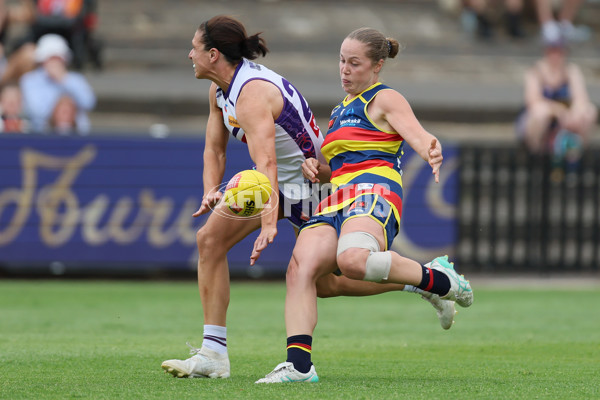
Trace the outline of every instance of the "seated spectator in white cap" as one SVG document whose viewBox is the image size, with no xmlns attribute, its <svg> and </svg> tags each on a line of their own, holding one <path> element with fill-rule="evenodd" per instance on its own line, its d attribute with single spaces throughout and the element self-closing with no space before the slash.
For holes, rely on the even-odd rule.
<svg viewBox="0 0 600 400">
<path fill-rule="evenodd" d="M 20 82 L 23 98 L 25 112 L 31 123 L 31 132 L 36 133 L 42 133 L 51 132 L 50 120 L 54 109 L 62 97 L 67 96 L 73 100 L 77 108 L 76 125 L 78 134 L 87 134 L 90 130 L 90 122 L 87 113 L 95 107 L 96 99 L 93 90 L 83 75 L 77 72 L 69 71 L 67 67 L 71 58 L 71 52 L 64 38 L 55 34 L 48 34 L 41 37 L 37 44 L 35 52 L 35 59 L 39 66 L 34 70 L 27 73 L 21 77 Z"/>
</svg>

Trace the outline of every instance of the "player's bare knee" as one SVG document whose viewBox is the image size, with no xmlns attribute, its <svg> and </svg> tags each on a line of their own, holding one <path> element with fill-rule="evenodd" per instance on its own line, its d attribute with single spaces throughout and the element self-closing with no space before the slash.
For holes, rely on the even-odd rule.
<svg viewBox="0 0 600 400">
<path fill-rule="evenodd" d="M 293 254 L 287 269 L 286 274 L 286 284 L 293 286 L 298 282 L 300 282 L 305 279 L 309 276 L 310 272 L 307 268 L 299 268 L 299 263 L 295 255 Z"/>
<path fill-rule="evenodd" d="M 207 248 L 207 245 L 209 245 L 211 240 L 211 236 L 208 232 L 207 233 L 205 228 L 203 227 L 198 230 L 196 234 L 196 242 L 199 249 Z"/>
<path fill-rule="evenodd" d="M 214 233 L 205 228 L 207 227 L 203 227 L 197 231 L 196 236 L 196 241 L 199 254 L 201 259 L 210 258 L 221 257 L 225 254 L 228 249 L 223 249 L 223 243 L 218 240 L 215 236 Z"/>
<path fill-rule="evenodd" d="M 298 258 L 293 255 L 288 266 L 286 273 L 286 285 L 289 290 L 298 287 L 302 288 L 311 287 L 315 287 L 318 280 L 323 274 L 319 261 L 311 258 L 313 257 L 308 258 L 304 257 Z"/>
<path fill-rule="evenodd" d="M 297 265 L 294 261 L 292 256 L 292 259 L 289 264 L 286 271 L 286 282 L 289 286 L 289 284 L 294 282 L 298 275 L 299 270 Z"/>
</svg>

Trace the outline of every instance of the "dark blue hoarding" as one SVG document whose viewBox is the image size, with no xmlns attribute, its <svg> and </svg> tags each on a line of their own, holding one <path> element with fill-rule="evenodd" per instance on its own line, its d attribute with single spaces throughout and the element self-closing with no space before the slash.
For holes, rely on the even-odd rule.
<svg viewBox="0 0 600 400">
<path fill-rule="evenodd" d="M 0 267 L 22 271 L 38 269 L 91 270 L 95 272 L 136 271 L 149 269 L 186 270 L 195 269 L 196 255 L 195 233 L 207 217 L 192 218 L 202 199 L 203 141 L 199 139 L 98 138 L 24 136 L 0 135 Z M 442 253 L 452 254 L 455 238 L 454 210 L 456 202 L 456 150 L 446 145 L 444 170 L 441 185 L 433 185 L 430 167 L 409 149 L 404 159 L 405 197 L 401 233 L 394 243 L 394 249 L 408 256 L 424 261 Z M 232 273 L 285 271 L 294 241 L 293 231 L 286 221 L 280 221 L 277 239 L 262 255 L 259 268 L 249 269 L 248 261 L 256 233 L 239 244 L 228 256 Z M 229 145 L 225 181 L 240 170 L 250 168 L 252 164 L 245 145 L 233 141 Z"/>
</svg>

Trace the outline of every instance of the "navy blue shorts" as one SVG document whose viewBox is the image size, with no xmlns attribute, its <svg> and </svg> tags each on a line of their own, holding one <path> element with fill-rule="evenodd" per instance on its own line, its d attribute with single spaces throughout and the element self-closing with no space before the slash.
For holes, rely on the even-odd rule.
<svg viewBox="0 0 600 400">
<path fill-rule="evenodd" d="M 396 218 L 390 203 L 378 194 L 366 193 L 358 196 L 348 205 L 341 210 L 326 214 L 314 215 L 301 226 L 301 230 L 321 225 L 327 224 L 335 228 L 339 237 L 342 225 L 349 219 L 359 217 L 369 217 L 378 222 L 382 227 L 384 231 L 386 246 L 386 251 L 390 248 L 395 237 L 399 231 L 399 224 Z"/>
</svg>

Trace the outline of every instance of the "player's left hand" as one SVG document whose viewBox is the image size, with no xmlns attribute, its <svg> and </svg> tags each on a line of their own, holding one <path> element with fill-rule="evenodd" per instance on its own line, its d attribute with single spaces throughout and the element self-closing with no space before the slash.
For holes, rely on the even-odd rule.
<svg viewBox="0 0 600 400">
<path fill-rule="evenodd" d="M 272 227 L 263 227 L 259 235 L 254 244 L 253 250 L 250 259 L 250 265 L 253 266 L 260 256 L 261 252 L 269 245 L 267 244 L 273 243 L 274 239 L 277 234 L 277 229 L 276 225 Z"/>
<path fill-rule="evenodd" d="M 304 177 L 309 180 L 313 183 L 318 183 L 319 181 L 318 176 L 320 168 L 320 164 L 318 160 L 314 158 L 308 158 L 302 163 L 301 167 Z"/>
<path fill-rule="evenodd" d="M 442 164 L 443 158 L 441 145 L 437 139 L 432 139 L 430 147 L 428 150 L 428 162 L 432 169 L 432 173 L 435 177 L 435 182 L 439 184 L 439 174 L 440 168 Z"/>
</svg>

